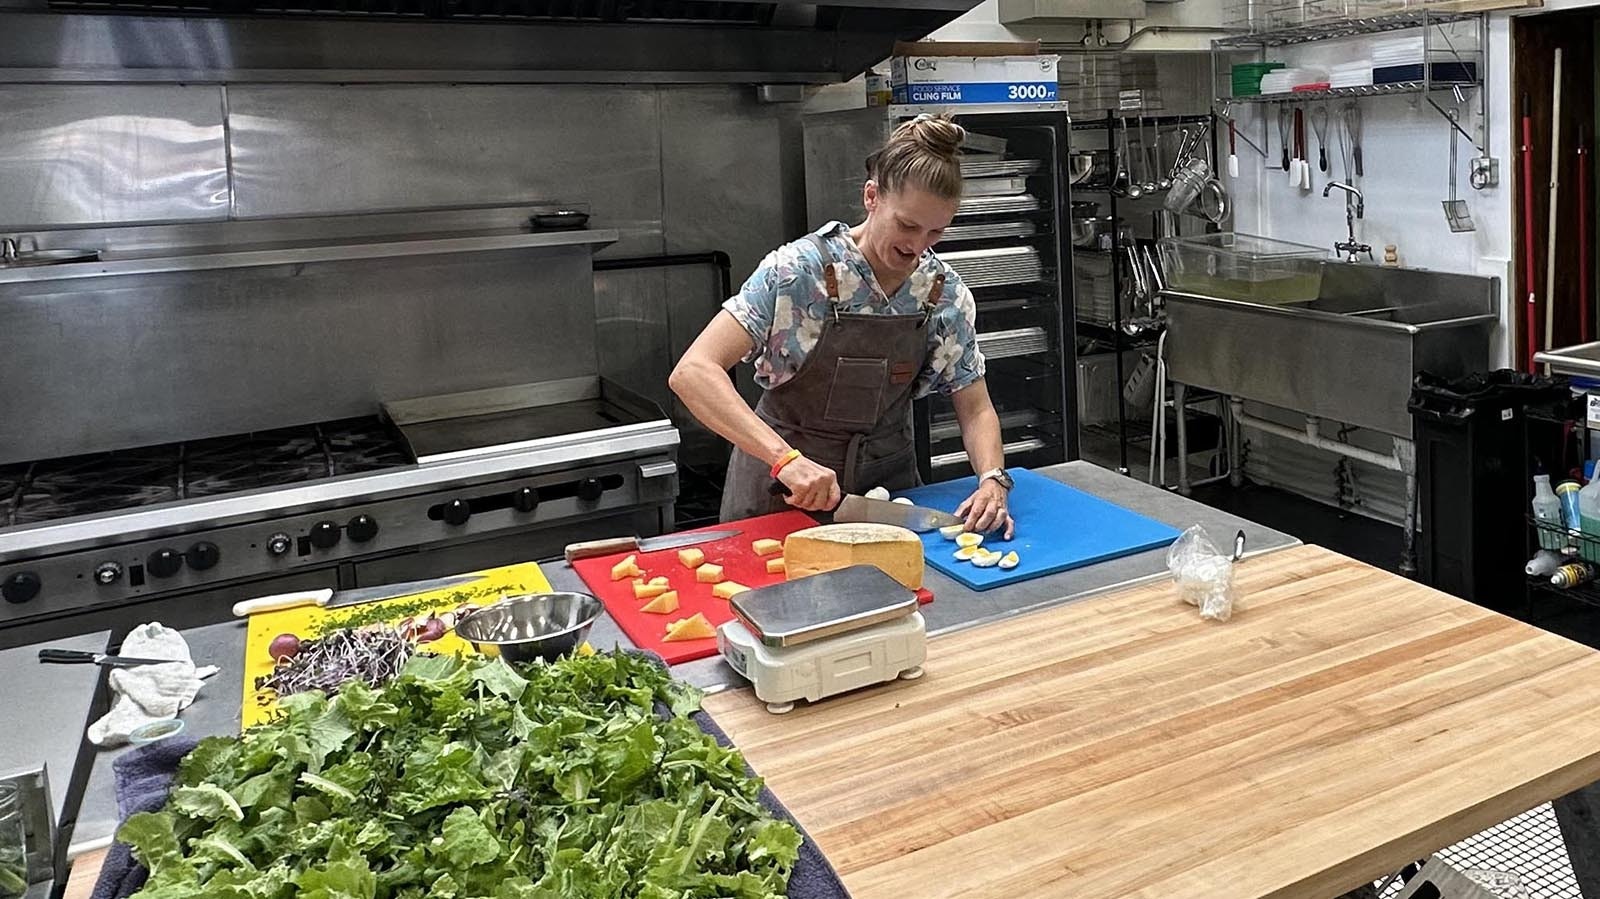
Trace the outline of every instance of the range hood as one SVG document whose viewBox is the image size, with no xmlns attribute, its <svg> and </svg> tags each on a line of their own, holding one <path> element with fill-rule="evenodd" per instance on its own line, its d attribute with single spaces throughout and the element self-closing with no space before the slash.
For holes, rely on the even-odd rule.
<svg viewBox="0 0 1600 899">
<path fill-rule="evenodd" d="M 719 0 L 0 0 L 0 80 L 95 80 L 111 69 L 146 80 L 323 81 L 486 81 L 830 83 L 850 79 L 888 56 L 894 41 L 921 38 L 975 6 L 979 0 L 829 0 L 822 2 Z"/>
</svg>

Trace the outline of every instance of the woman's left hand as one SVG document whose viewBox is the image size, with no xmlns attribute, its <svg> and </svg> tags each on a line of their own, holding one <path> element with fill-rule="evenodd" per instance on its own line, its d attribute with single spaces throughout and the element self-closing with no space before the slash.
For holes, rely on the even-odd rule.
<svg viewBox="0 0 1600 899">
<path fill-rule="evenodd" d="M 1003 539 L 1009 540 L 1014 536 L 1015 523 L 1007 510 L 1008 490 L 991 479 L 983 481 L 975 492 L 956 509 L 955 515 L 963 518 L 968 532 L 987 533 L 1003 529 Z"/>
</svg>

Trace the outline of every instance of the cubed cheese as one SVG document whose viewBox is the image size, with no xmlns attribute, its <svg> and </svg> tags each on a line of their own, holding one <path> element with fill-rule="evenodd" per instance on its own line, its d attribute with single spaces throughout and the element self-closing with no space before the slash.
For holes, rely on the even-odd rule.
<svg viewBox="0 0 1600 899">
<path fill-rule="evenodd" d="M 648 582 L 652 585 L 668 585 L 669 581 L 667 577 L 663 576 L 659 576 L 652 579 Z"/>
<path fill-rule="evenodd" d="M 705 556 L 703 551 L 697 548 L 690 548 L 679 551 L 678 556 L 680 562 L 685 568 L 696 569 L 705 562 Z"/>
<path fill-rule="evenodd" d="M 645 599 L 658 597 L 670 591 L 670 587 L 665 584 L 659 584 L 639 582 L 634 582 L 633 591 L 636 599 Z"/>
<path fill-rule="evenodd" d="M 632 577 L 640 576 L 644 573 L 638 568 L 636 555 L 630 555 L 614 565 L 611 571 L 612 580 L 617 581 Z"/>
<path fill-rule="evenodd" d="M 715 597 L 719 599 L 728 600 L 739 593 L 746 592 L 749 588 L 732 581 L 724 581 L 714 586 L 712 592 Z"/>
<path fill-rule="evenodd" d="M 723 580 L 723 567 L 721 566 L 707 563 L 702 565 L 696 569 L 696 580 L 701 583 L 717 584 Z"/>
<path fill-rule="evenodd" d="M 714 626 L 700 613 L 696 613 L 693 617 L 669 624 L 663 642 L 671 642 L 713 638 L 717 635 Z"/>
<path fill-rule="evenodd" d="M 791 580 L 855 565 L 868 564 L 876 566 L 913 591 L 922 587 L 924 571 L 923 544 L 916 534 L 904 528 L 876 523 L 850 523 L 825 525 L 795 532 L 786 539 L 784 548 L 787 576 Z"/>
<path fill-rule="evenodd" d="M 668 591 L 657 596 L 639 610 L 643 612 L 659 614 L 668 614 L 675 611 L 679 608 L 679 597 L 675 591 Z"/>
<path fill-rule="evenodd" d="M 759 539 L 753 542 L 752 547 L 757 556 L 768 556 L 782 551 L 783 546 L 782 541 L 771 539 Z"/>
<path fill-rule="evenodd" d="M 766 563 L 766 569 L 767 573 L 783 574 L 786 570 L 786 563 L 783 557 L 768 559 Z"/>
</svg>

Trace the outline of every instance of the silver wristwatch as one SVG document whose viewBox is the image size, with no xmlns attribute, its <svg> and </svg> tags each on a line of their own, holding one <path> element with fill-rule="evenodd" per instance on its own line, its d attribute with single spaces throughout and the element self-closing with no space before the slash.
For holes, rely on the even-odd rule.
<svg viewBox="0 0 1600 899">
<path fill-rule="evenodd" d="M 984 481 L 993 480 L 1009 492 L 1014 486 L 1014 480 L 1004 468 L 997 468 L 981 473 L 978 478 L 978 483 L 981 485 Z"/>
</svg>

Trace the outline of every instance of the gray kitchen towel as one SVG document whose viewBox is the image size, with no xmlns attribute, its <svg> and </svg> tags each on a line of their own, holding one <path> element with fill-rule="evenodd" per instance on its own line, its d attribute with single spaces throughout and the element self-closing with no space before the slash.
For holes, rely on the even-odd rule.
<svg viewBox="0 0 1600 899">
<path fill-rule="evenodd" d="M 180 762 L 198 743 L 197 738 L 173 737 L 134 749 L 113 761 L 119 822 L 134 814 L 158 811 L 166 802 Z M 143 886 L 148 876 L 148 870 L 133 859 L 130 848 L 121 842 L 113 842 L 105 858 L 90 899 L 125 899 Z"/>
</svg>

